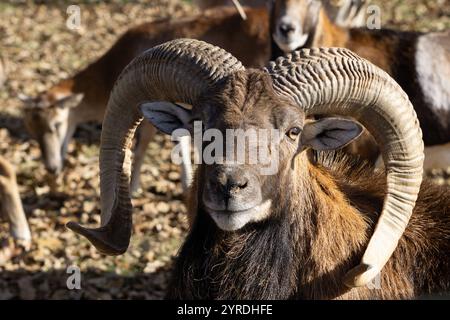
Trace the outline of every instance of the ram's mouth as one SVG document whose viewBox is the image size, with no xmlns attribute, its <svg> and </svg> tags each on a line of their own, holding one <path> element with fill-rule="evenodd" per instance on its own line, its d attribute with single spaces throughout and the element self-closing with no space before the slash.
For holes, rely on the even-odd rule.
<svg viewBox="0 0 450 320">
<path fill-rule="evenodd" d="M 306 43 L 310 35 L 306 34 L 302 34 L 297 36 L 287 38 L 282 36 L 280 36 L 277 32 L 273 34 L 273 36 L 274 40 L 278 46 L 283 52 L 288 53 L 294 51 L 303 47 Z"/>
<path fill-rule="evenodd" d="M 205 205 L 205 209 L 214 221 L 219 228 L 225 231 L 236 231 L 240 229 L 249 223 L 261 221 L 268 217 L 270 211 L 271 205 L 271 200 L 266 200 L 257 205 L 245 210 L 234 211 L 224 210 L 217 210 L 209 208 Z"/>
</svg>

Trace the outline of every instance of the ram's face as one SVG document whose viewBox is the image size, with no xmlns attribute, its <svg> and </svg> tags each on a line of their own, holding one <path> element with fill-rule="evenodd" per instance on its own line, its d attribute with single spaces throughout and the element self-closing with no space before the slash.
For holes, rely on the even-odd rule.
<svg viewBox="0 0 450 320">
<path fill-rule="evenodd" d="M 305 114 L 290 100 L 276 95 L 269 75 L 259 70 L 234 73 L 226 82 L 209 89 L 194 106 L 192 111 L 166 103 L 154 103 L 141 106 L 144 116 L 163 132 L 177 136 L 188 128 L 191 133 L 201 161 L 199 172 L 200 186 L 198 190 L 200 204 L 221 229 L 230 231 L 239 229 L 249 223 L 265 219 L 270 211 L 273 191 L 272 187 L 285 167 L 290 168 L 291 160 L 297 152 Z"/>
<path fill-rule="evenodd" d="M 290 52 L 303 47 L 313 34 L 315 30 L 321 4 L 320 0 L 277 0 L 274 5 L 273 12 L 273 36 L 274 40 L 281 50 L 285 52 Z"/>
<path fill-rule="evenodd" d="M 293 177 L 296 166 L 302 162 L 295 159 L 306 147 L 318 150 L 329 150 L 342 147 L 360 134 L 362 130 L 360 126 L 348 120 L 336 118 L 326 118 L 315 121 L 305 119 L 305 113 L 291 99 L 276 94 L 269 75 L 263 72 L 249 70 L 231 75 L 226 82 L 209 89 L 190 111 L 172 103 L 160 102 L 145 104 L 141 107 L 144 116 L 163 132 L 171 134 L 174 140 L 181 135 L 193 134 L 193 140 L 198 151 L 200 168 L 198 173 L 200 206 L 209 214 L 219 228 L 228 231 L 238 230 L 250 223 L 262 221 L 270 217 L 272 204 L 280 197 L 280 186 L 289 184 Z M 303 174 L 301 169 L 296 169 L 295 174 Z M 306 157 L 300 157 L 306 161 Z"/>
<path fill-rule="evenodd" d="M 204 99 L 204 105 L 201 109 L 200 117 L 204 126 L 202 179 L 201 201 L 204 209 L 221 229 L 228 231 L 238 230 L 248 224 L 266 219 L 271 211 L 273 187 L 291 166 L 291 161 L 299 149 L 299 141 L 303 126 L 304 118 L 303 112 L 289 100 L 282 99 L 274 93 L 270 79 L 259 72 L 248 76 L 235 76 L 221 89 L 221 93 L 213 97 Z"/>
</svg>

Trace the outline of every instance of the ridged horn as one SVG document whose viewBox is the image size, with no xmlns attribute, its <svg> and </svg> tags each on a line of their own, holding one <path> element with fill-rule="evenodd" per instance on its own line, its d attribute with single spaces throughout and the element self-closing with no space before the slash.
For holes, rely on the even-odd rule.
<svg viewBox="0 0 450 320">
<path fill-rule="evenodd" d="M 68 223 L 67 227 L 84 236 L 102 253 L 110 255 L 116 255 L 124 253 L 128 247 L 131 235 L 132 225 L 132 208 L 129 189 L 130 177 L 130 149 L 135 130 L 143 118 L 139 106 L 145 102 L 158 102 L 163 101 L 184 103 L 195 105 L 196 100 L 212 85 L 239 70 L 244 70 L 242 64 L 233 56 L 220 48 L 201 41 L 188 39 L 180 39 L 168 42 L 151 49 L 135 59 L 127 66 L 119 77 L 112 91 L 108 104 L 103 124 L 100 153 L 101 215 L 101 227 L 96 229 L 88 229 L 72 222 Z"/>
<path fill-rule="evenodd" d="M 308 49 L 299 51 L 270 63 L 266 70 L 272 77 L 275 89 L 279 94 L 290 97 L 309 115 L 324 115 L 331 114 L 352 117 L 366 127 L 379 144 L 386 169 L 387 179 L 387 190 L 383 208 L 371 238 L 359 265 L 348 272 L 343 281 L 348 287 L 366 286 L 382 269 L 394 251 L 407 225 L 414 208 L 422 180 L 424 153 L 422 134 L 416 114 L 407 96 L 397 83 L 386 73 L 377 67 L 346 49 L 328 48 L 326 49 Z"/>
</svg>

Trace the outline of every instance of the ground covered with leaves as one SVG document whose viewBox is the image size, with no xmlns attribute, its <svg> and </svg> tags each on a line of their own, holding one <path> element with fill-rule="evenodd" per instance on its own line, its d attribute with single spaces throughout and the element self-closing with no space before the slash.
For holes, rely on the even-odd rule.
<svg viewBox="0 0 450 320">
<path fill-rule="evenodd" d="M 99 127 L 92 124 L 85 125 L 77 131 L 76 138 L 70 145 L 64 173 L 57 191 L 49 189 L 38 146 L 26 133 L 21 118 L 21 104 L 17 98 L 19 93 L 34 95 L 79 70 L 103 54 L 126 29 L 133 25 L 165 17 L 179 18 L 197 11 L 186 1 L 167 0 L 135 1 L 69 1 L 81 5 L 82 28 L 74 32 L 66 27 L 68 1 L 10 1 L 0 2 L 0 53 L 8 62 L 8 80 L 4 88 L 0 90 L 0 152 L 16 166 L 21 195 L 31 228 L 34 242 L 30 252 L 0 268 L 0 299 L 22 298 L 27 299 L 155 299 L 163 297 L 173 259 L 186 233 L 187 224 L 181 188 L 179 168 L 170 162 L 171 141 L 160 135 L 150 144 L 142 173 L 142 189 L 133 200 L 135 220 L 131 245 L 127 253 L 119 257 L 103 257 L 83 238 L 77 236 L 65 229 L 65 223 L 72 220 L 93 226 L 99 224 L 98 153 Z M 441 30 L 450 27 L 450 8 L 446 0 L 410 1 L 379 0 L 373 2 L 381 4 L 383 25 L 404 29 Z M 70 264 L 78 266 L 82 273 L 81 290 L 67 290 L 67 268 Z M 436 170 L 429 174 L 439 183 L 449 183 L 450 170 Z M 0 221 L 0 238 L 7 236 L 8 226 Z"/>
</svg>

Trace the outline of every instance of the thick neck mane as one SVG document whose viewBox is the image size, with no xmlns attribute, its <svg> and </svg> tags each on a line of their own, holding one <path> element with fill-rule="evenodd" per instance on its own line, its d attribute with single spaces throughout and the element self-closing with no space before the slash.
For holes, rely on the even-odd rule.
<svg viewBox="0 0 450 320">
<path fill-rule="evenodd" d="M 448 237 L 450 233 L 450 200 L 449 191 L 442 191 L 448 208 L 445 217 L 432 217 L 419 210 L 410 225 L 396 252 L 381 274 L 381 289 L 359 288 L 350 290 L 341 283 L 346 272 L 358 263 L 382 206 L 383 196 L 378 190 L 384 190 L 384 178 L 382 174 L 375 175 L 364 165 L 353 164 L 339 156 L 320 156 L 316 165 L 307 164 L 310 177 L 303 180 L 309 183 L 291 181 L 292 189 L 278 196 L 277 210 L 270 220 L 248 226 L 238 232 L 226 233 L 219 230 L 205 212 L 200 209 L 192 230 L 182 249 L 174 271 L 174 277 L 168 298 L 251 299 L 284 299 L 288 298 L 327 299 L 409 298 L 432 291 L 442 291 L 450 287 L 450 280 L 440 278 L 440 285 L 426 274 L 414 274 L 414 269 L 433 270 L 441 275 L 444 267 L 449 275 L 449 258 L 445 256 L 450 248 Z M 440 218 L 447 220 L 442 222 L 449 229 L 439 230 L 448 236 L 436 235 L 445 239 L 443 243 L 435 242 L 434 246 L 442 245 L 443 253 L 441 266 L 418 267 L 417 262 L 430 264 L 428 242 L 434 231 L 429 235 L 418 233 L 425 227 L 422 219 L 434 221 Z M 350 206 L 350 204 L 358 208 L 360 212 Z M 345 198 L 340 190 L 349 196 Z"/>
</svg>

